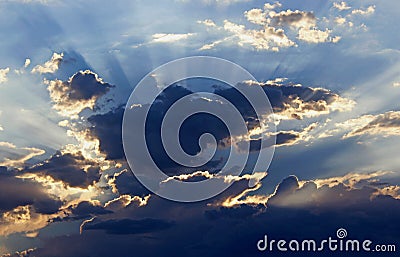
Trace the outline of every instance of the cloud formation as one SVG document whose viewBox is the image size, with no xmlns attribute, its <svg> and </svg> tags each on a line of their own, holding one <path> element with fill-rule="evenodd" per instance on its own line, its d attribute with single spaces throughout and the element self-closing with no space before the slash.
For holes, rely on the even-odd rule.
<svg viewBox="0 0 400 257">
<path fill-rule="evenodd" d="M 0 140 L 0 166 L 7 166 L 17 168 L 23 167 L 27 161 L 37 156 L 43 155 L 45 152 L 44 150 L 32 147 L 23 147 L 19 148 L 15 145 L 9 142 L 1 142 Z"/>
<path fill-rule="evenodd" d="M 53 54 L 50 60 L 46 62 L 42 65 L 37 65 L 33 68 L 31 72 L 34 73 L 38 73 L 42 74 L 47 73 L 52 73 L 56 72 L 59 68 L 63 60 L 64 54 L 62 53 L 53 53 Z M 27 63 L 25 63 L 26 67 L 29 65 L 30 61 L 27 65 Z"/>
<path fill-rule="evenodd" d="M 346 2 L 342 1 L 343 2 L 335 2 L 333 3 L 333 7 L 341 11 L 347 10 L 351 8 Z"/>
<path fill-rule="evenodd" d="M 239 202 L 235 205 L 229 206 L 201 203 L 182 204 L 164 200 L 157 197 L 151 197 L 145 207 L 128 206 L 113 213 L 101 215 L 84 223 L 82 227 L 82 234 L 55 237 L 44 240 L 44 245 L 33 252 L 38 255 L 74 256 L 90 254 L 114 254 L 123 255 L 131 252 L 132 247 L 137 247 L 139 253 L 147 255 L 165 255 L 166 248 L 174 255 L 207 256 L 219 256 L 226 252 L 238 256 L 259 256 L 255 243 L 265 234 L 273 238 L 281 238 L 288 235 L 292 238 L 300 238 L 311 235 L 316 240 L 334 236 L 338 227 L 345 227 L 354 238 L 366 236 L 376 242 L 383 238 L 389 242 L 395 242 L 398 238 L 396 232 L 399 228 L 396 218 L 400 211 L 399 201 L 387 195 L 376 195 L 377 190 L 368 184 L 361 187 L 351 187 L 342 183 L 330 186 L 324 185 L 319 187 L 312 181 L 299 181 L 297 177 L 291 176 L 280 182 L 274 193 L 263 199 L 255 197 L 267 196 L 262 194 L 255 194 L 256 190 L 250 191 L 253 202 Z M 244 181 L 239 181 L 231 187 L 229 194 L 221 196 L 221 200 L 234 194 L 233 190 L 245 189 L 239 186 Z M 393 214 L 383 213 L 383 208 L 390 208 Z M 371 232 L 365 231 L 365 226 L 372 227 Z M 109 245 L 118 246 L 111 251 Z M 256 200 L 266 200 L 265 205 Z M 69 247 L 78 243 L 81 247 Z M 392 226 L 383 226 L 389 221 Z M 323 223 L 324 229 L 319 225 Z"/>
<path fill-rule="evenodd" d="M 11 68 L 3 68 L 5 69 L 0 69 L 0 84 L 3 83 L 7 82 L 8 81 L 7 74 L 9 73 L 10 69 Z"/>
<path fill-rule="evenodd" d="M 100 166 L 96 162 L 85 159 L 82 155 L 69 153 L 56 152 L 53 156 L 46 160 L 26 169 L 24 173 L 32 173 L 39 174 L 42 176 L 48 176 L 52 177 L 56 181 L 60 181 L 71 187 L 77 187 L 86 188 L 99 180 L 100 176 Z"/>
<path fill-rule="evenodd" d="M 152 41 L 150 42 L 157 43 L 171 43 L 181 41 L 193 36 L 194 35 L 193 33 L 181 34 L 170 34 L 162 33 L 152 34 Z"/>
<path fill-rule="evenodd" d="M 92 109 L 94 108 L 97 100 L 108 92 L 113 86 L 105 82 L 94 72 L 88 70 L 84 71 L 80 71 L 73 75 L 68 81 L 54 80 L 45 80 L 50 96 L 54 104 L 53 108 L 57 110 L 61 115 L 75 119 L 78 118 L 78 114 L 87 108 Z"/>
<path fill-rule="evenodd" d="M 313 12 L 297 10 L 293 11 L 289 9 L 277 12 L 274 10 L 283 6 L 278 1 L 274 4 L 266 3 L 263 9 L 255 8 L 244 12 L 244 15 L 248 22 L 252 23 L 260 27 L 257 29 L 249 29 L 244 25 L 238 24 L 225 19 L 222 27 L 217 26 L 214 21 L 207 19 L 207 22 L 200 22 L 211 29 L 221 30 L 222 29 L 229 33 L 229 36 L 204 45 L 199 50 L 208 50 L 223 42 L 230 42 L 233 40 L 240 46 L 250 46 L 257 50 L 261 50 L 278 51 L 283 48 L 293 47 L 297 47 L 298 43 L 295 39 L 290 37 L 293 33 L 297 33 L 297 41 L 302 41 L 315 44 L 328 42 L 337 43 L 342 38 L 338 36 L 331 36 L 332 32 L 330 29 L 320 30 L 317 25 L 318 21 Z"/>
<path fill-rule="evenodd" d="M 400 112 L 396 111 L 392 111 L 381 114 L 375 115 L 365 115 L 358 118 L 347 121 L 349 123 L 358 125 L 352 130 L 343 137 L 346 138 L 357 136 L 365 135 L 374 136 L 385 136 L 383 137 L 392 136 L 400 136 Z"/>
</svg>

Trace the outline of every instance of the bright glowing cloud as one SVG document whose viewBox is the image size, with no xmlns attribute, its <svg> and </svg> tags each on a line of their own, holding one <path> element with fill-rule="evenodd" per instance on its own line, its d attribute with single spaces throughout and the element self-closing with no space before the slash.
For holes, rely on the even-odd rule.
<svg viewBox="0 0 400 257">
<path fill-rule="evenodd" d="M 27 68 L 31 63 L 31 61 L 28 57 L 25 61 L 24 66 L 24 68 Z"/>
<path fill-rule="evenodd" d="M 156 43 L 170 43 L 177 42 L 183 40 L 185 40 L 195 35 L 194 33 L 180 34 L 172 34 L 160 33 L 156 33 L 158 34 L 153 34 L 152 37 L 153 38 L 151 42 Z"/>
<path fill-rule="evenodd" d="M 333 3 L 333 7 L 341 11 L 347 10 L 351 8 L 346 2 L 342 1 L 343 2 L 335 2 Z"/>
<path fill-rule="evenodd" d="M 283 48 L 296 47 L 299 45 L 290 36 L 294 32 L 298 34 L 297 39 L 307 43 L 327 43 L 325 42 L 337 43 L 342 38 L 338 36 L 332 36 L 332 30 L 328 29 L 322 30 L 318 29 L 317 18 L 312 12 L 297 10 L 293 11 L 289 9 L 276 12 L 275 9 L 283 6 L 278 2 L 271 4 L 269 3 L 265 4 L 264 9 L 254 8 L 244 12 L 244 17 L 250 22 L 261 27 L 257 29 L 248 28 L 244 25 L 238 24 L 229 20 L 224 20 L 223 26 L 219 26 L 214 23 L 203 23 L 205 26 L 212 27 L 218 30 L 222 29 L 228 32 L 229 36 L 214 41 L 214 42 L 203 45 L 199 50 L 208 50 L 224 42 L 235 42 L 241 47 L 250 46 L 257 50 L 267 50 L 276 52 Z"/>
<path fill-rule="evenodd" d="M 52 73 L 56 72 L 59 68 L 63 59 L 64 54 L 62 53 L 53 53 L 53 54 L 50 60 L 46 62 L 42 65 L 37 65 L 33 68 L 31 72 L 34 73 L 38 73 L 42 74 L 47 73 Z M 30 60 L 27 65 L 27 62 L 25 62 L 25 66 L 30 64 Z"/>
<path fill-rule="evenodd" d="M 3 68 L 5 69 L 0 69 L 0 84 L 3 83 L 7 82 L 8 78 L 7 77 L 8 72 L 9 74 L 10 68 Z"/>
<path fill-rule="evenodd" d="M 58 111 L 62 115 L 74 119 L 78 118 L 79 113 L 86 108 L 93 109 L 98 99 L 109 91 L 113 86 L 105 82 L 94 72 L 87 70 L 78 72 L 72 76 L 69 80 L 64 82 L 60 80 L 46 80 L 44 81 L 50 94 L 50 96 L 54 104 L 54 109 Z"/>
<path fill-rule="evenodd" d="M 364 15 L 370 15 L 374 13 L 375 11 L 375 7 L 376 9 L 375 5 L 372 5 L 370 6 L 365 9 L 358 9 L 352 10 L 351 14 Z"/>
<path fill-rule="evenodd" d="M 33 158 L 33 157 L 42 155 L 46 152 L 45 151 L 41 149 L 30 147 L 25 147 L 19 148 L 15 145 L 9 142 L 0 142 L 0 147 L 1 151 L 0 158 L 0 166 L 21 167 L 25 164 L 25 162 Z"/>
<path fill-rule="evenodd" d="M 396 111 L 392 111 L 381 114 L 375 115 L 365 115 L 355 119 L 348 121 L 348 123 L 353 124 L 357 124 L 351 131 L 343 137 L 346 138 L 357 136 L 365 135 L 376 136 L 385 136 L 383 137 L 392 136 L 400 136 L 400 112 Z"/>
</svg>

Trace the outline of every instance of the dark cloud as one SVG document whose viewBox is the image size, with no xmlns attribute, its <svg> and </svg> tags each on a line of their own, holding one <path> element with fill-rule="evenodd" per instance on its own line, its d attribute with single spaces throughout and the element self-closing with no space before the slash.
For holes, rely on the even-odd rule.
<svg viewBox="0 0 400 257">
<path fill-rule="evenodd" d="M 284 11 L 271 15 L 272 19 L 272 25 L 283 26 L 305 27 L 309 27 L 316 24 L 316 18 L 315 16 L 312 12 L 308 12 L 296 10 L 297 11 L 286 10 L 288 11 Z"/>
<path fill-rule="evenodd" d="M 76 73 L 67 81 L 62 81 L 57 79 L 53 80 L 45 80 L 45 82 L 48 86 L 47 88 L 49 92 L 55 108 L 61 115 L 73 118 L 77 118 L 78 114 L 87 108 L 94 109 L 98 100 L 110 90 L 113 86 L 105 82 L 95 73 L 89 70 L 84 71 L 80 71 Z"/>
<path fill-rule="evenodd" d="M 48 175 L 57 181 L 61 181 L 68 185 L 72 187 L 78 187 L 85 188 L 91 185 L 99 180 L 100 176 L 100 168 L 99 164 L 94 161 L 87 160 L 79 153 L 75 154 L 71 153 L 65 153 L 57 152 L 47 160 L 43 161 L 31 167 L 26 168 L 23 172 L 39 174 L 46 176 Z"/>
<path fill-rule="evenodd" d="M 105 233 L 112 234 L 124 235 L 131 234 L 140 234 L 151 233 L 167 229 L 171 227 L 172 223 L 163 220 L 151 219 L 134 220 L 128 219 L 123 219 L 121 220 L 111 220 L 96 222 L 92 222 L 84 224 L 84 230 L 103 230 L 107 232 Z"/>
<path fill-rule="evenodd" d="M 99 204 L 95 204 L 92 202 L 86 201 L 82 201 L 84 202 L 80 202 L 77 206 L 72 209 L 72 213 L 74 217 L 78 219 L 87 218 L 91 216 L 107 214 L 112 213 L 112 211 L 106 210 L 105 210 L 103 206 Z"/>
<path fill-rule="evenodd" d="M 367 187 L 353 188 L 341 183 L 331 187 L 327 186 L 316 187 L 315 182 L 301 183 L 292 175 L 280 183 L 272 197 L 267 204 L 243 204 L 230 207 L 221 207 L 209 205 L 205 202 L 185 204 L 173 202 L 152 196 L 145 207 L 130 206 L 115 213 L 101 217 L 97 220 L 85 224 L 83 234 L 66 237 L 51 238 L 46 240 L 44 246 L 36 251 L 37 256 L 81 256 L 94 255 L 98 256 L 119 255 L 129 255 L 134 248 L 137 256 L 259 256 L 265 253 L 258 252 L 256 243 L 267 234 L 270 239 L 310 239 L 321 240 L 330 237 L 336 238 L 337 228 L 345 228 L 348 232 L 348 238 L 363 240 L 367 238 L 377 244 L 398 242 L 399 236 L 397 232 L 400 228 L 397 218 L 400 213 L 400 201 L 390 196 L 371 196 L 377 190 Z M 297 205 L 285 204 L 293 198 L 298 199 Z M 363 252 L 351 252 L 352 256 L 365 256 Z M 334 256 L 343 256 L 342 252 L 330 253 Z M 298 253 L 298 256 L 309 256 L 311 253 Z M 279 252 L 272 252 L 273 256 L 279 256 Z"/>
<path fill-rule="evenodd" d="M 6 167 L 0 167 L 0 212 L 10 211 L 17 207 L 21 206 L 32 205 L 37 213 L 48 214 L 55 213 L 62 204 L 60 200 L 54 198 L 48 195 L 38 182 L 27 179 L 18 178 L 15 176 L 21 175 L 19 172 L 10 170 L 8 172 Z"/>
<path fill-rule="evenodd" d="M 122 145 L 122 121 L 124 112 L 124 108 L 121 106 L 107 113 L 103 114 L 99 114 L 90 116 L 88 120 L 92 125 L 90 129 L 93 136 L 99 139 L 100 143 L 100 151 L 105 154 L 107 159 L 111 160 L 122 159 L 124 158 L 124 153 Z"/>
<path fill-rule="evenodd" d="M 150 194 L 150 191 L 145 188 L 137 179 L 129 169 L 126 170 L 126 171 L 117 176 L 115 176 L 115 180 L 112 183 L 112 187 L 113 187 L 117 190 L 120 195 L 131 195 L 144 196 Z"/>
<path fill-rule="evenodd" d="M 204 113 L 199 113 L 191 116 L 183 122 L 179 132 L 180 143 L 184 151 L 192 155 L 196 154 L 201 150 L 197 140 L 203 133 L 210 133 L 215 137 L 219 147 L 214 159 L 202 167 L 191 168 L 183 167 L 172 160 L 167 154 L 162 145 L 160 129 L 165 113 L 177 100 L 194 92 L 192 84 L 197 85 L 201 82 L 189 80 L 183 87 L 180 83 L 174 84 L 163 91 L 151 106 L 146 122 L 146 138 L 149 151 L 157 164 L 166 174 L 172 175 L 192 173 L 198 170 L 207 170 L 212 173 L 218 172 L 225 162 L 226 149 L 230 146 L 230 135 L 224 123 L 214 116 Z M 341 97 L 337 94 L 326 89 L 289 84 L 284 85 L 271 82 L 264 83 L 249 82 L 238 85 L 243 87 L 252 86 L 261 86 L 269 98 L 274 112 L 282 119 L 299 119 L 321 115 L 337 110 L 346 110 L 352 106 L 353 101 Z M 106 113 L 93 115 L 87 119 L 91 125 L 90 130 L 92 136 L 99 139 L 101 152 L 105 154 L 108 160 L 124 160 L 121 130 L 124 107 L 120 106 Z M 249 130 L 259 127 L 258 117 L 248 101 L 239 91 L 224 84 L 213 85 L 209 90 L 225 98 L 236 106 L 246 122 Z M 301 142 L 312 128 L 307 128 L 302 131 L 279 131 L 275 134 L 276 142 L 271 136 L 271 142 L 267 142 L 266 146 L 277 145 L 277 146 L 292 145 Z M 254 152 L 260 151 L 261 143 L 260 139 L 250 139 L 250 150 Z M 140 114 L 141 106 L 136 106 L 131 111 Z M 193 104 L 204 99 L 192 99 Z M 264 114 L 268 114 L 268 110 L 262 105 L 261 109 L 265 110 Z M 241 149 L 242 145 L 240 143 L 236 146 Z"/>
<path fill-rule="evenodd" d="M 107 93 L 113 86 L 107 83 L 105 83 L 100 79 L 98 78 L 97 74 L 90 71 L 80 71 L 73 76 L 67 83 L 63 82 L 70 90 L 68 95 L 69 99 L 74 100 L 87 100 L 92 98 L 101 96 Z"/>
</svg>

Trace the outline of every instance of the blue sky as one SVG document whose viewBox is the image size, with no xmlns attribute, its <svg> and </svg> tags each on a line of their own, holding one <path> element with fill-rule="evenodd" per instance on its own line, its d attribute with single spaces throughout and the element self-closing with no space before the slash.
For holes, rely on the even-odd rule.
<svg viewBox="0 0 400 257">
<path fill-rule="evenodd" d="M 346 226 L 360 237 L 374 236 L 366 227 L 381 228 L 376 234 L 391 242 L 399 240 L 396 219 L 399 212 L 400 186 L 398 147 L 400 140 L 400 50 L 398 44 L 400 38 L 397 27 L 400 3 L 394 0 L 382 1 L 279 1 L 223 0 L 113 1 L 109 2 L 40 0 L 0 1 L 0 166 L 4 167 L 0 173 L 0 254 L 26 251 L 24 256 L 92 256 L 129 253 L 127 242 L 134 241 L 138 256 L 157 255 L 169 249 L 171 256 L 217 256 L 223 253 L 258 255 L 254 241 L 263 233 L 286 237 L 299 235 L 291 229 L 305 219 L 304 236 L 318 238 L 335 230 L 339 226 Z M 227 191 L 216 197 L 199 203 L 185 204 L 170 202 L 146 190 L 130 172 L 122 150 L 120 129 L 125 105 L 131 92 L 143 77 L 157 67 L 175 59 L 197 55 L 223 58 L 238 64 L 250 72 L 256 80 L 248 83 L 262 88 L 269 97 L 276 116 L 278 140 L 271 165 L 254 188 L 247 188 L 248 177 L 242 174 Z M 162 96 L 165 102 L 156 108 L 164 108 L 184 90 L 177 87 Z M 162 159 L 178 176 L 194 170 L 181 169 Z M 200 177 L 219 168 L 212 163 L 201 168 Z M 208 239 L 193 235 L 196 229 L 208 235 Z M 327 219 L 326 229 L 315 230 Z M 219 126 L 213 130 L 224 138 Z M 176 243 L 179 238 L 185 238 L 183 246 Z M 285 229 L 279 230 L 277 223 L 286 224 Z M 104 245 L 94 250 L 96 240 Z M 79 243 L 79 248 L 66 246 Z M 386 213 L 389 207 L 394 214 Z M 221 89 L 221 94 L 231 94 Z M 222 247 L 213 247 L 218 242 Z M 343 204 L 343 211 L 337 210 Z"/>
</svg>

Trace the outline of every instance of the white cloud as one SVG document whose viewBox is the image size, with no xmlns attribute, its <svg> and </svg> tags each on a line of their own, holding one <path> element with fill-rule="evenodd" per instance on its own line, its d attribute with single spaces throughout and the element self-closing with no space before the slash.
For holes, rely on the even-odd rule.
<svg viewBox="0 0 400 257">
<path fill-rule="evenodd" d="M 58 70 L 63 59 L 63 53 L 59 54 L 54 52 L 50 60 L 46 62 L 42 65 L 38 65 L 33 68 L 31 72 L 34 73 L 41 73 L 39 74 L 48 73 L 53 73 L 57 71 Z"/>
<path fill-rule="evenodd" d="M 216 25 L 214 21 L 210 19 L 204 19 L 206 20 L 201 20 L 197 21 L 197 23 L 202 24 L 209 27 L 216 27 Z"/>
<path fill-rule="evenodd" d="M 370 6 L 366 9 L 364 10 L 360 9 L 356 9 L 351 12 L 352 14 L 365 15 L 370 15 L 374 13 L 375 11 L 375 5 L 372 5 Z"/>
<path fill-rule="evenodd" d="M 271 4 L 265 4 L 264 9 L 254 8 L 244 12 L 244 17 L 250 22 L 259 26 L 259 28 L 254 29 L 225 19 L 222 27 L 218 26 L 213 22 L 199 22 L 209 27 L 213 27 L 218 30 L 223 29 L 231 35 L 226 36 L 211 43 L 203 45 L 199 50 L 208 50 L 223 42 L 235 42 L 240 46 L 251 46 L 257 50 L 261 50 L 278 51 L 283 48 L 296 47 L 298 46 L 294 39 L 289 38 L 295 33 L 298 33 L 297 39 L 308 43 L 323 43 L 327 42 L 336 43 L 342 38 L 338 36 L 331 36 L 332 30 L 328 29 L 322 30 L 318 29 L 317 22 L 318 20 L 312 12 L 297 10 L 293 11 L 289 9 L 277 12 L 273 9 L 283 6 L 278 2 Z"/>
<path fill-rule="evenodd" d="M 218 40 L 213 42 L 212 43 L 203 45 L 199 50 L 208 50 L 212 49 L 219 44 L 220 44 L 226 40 Z"/>
<path fill-rule="evenodd" d="M 319 43 L 330 42 L 337 43 L 340 39 L 340 37 L 333 37 L 335 38 L 330 37 L 330 35 L 332 31 L 327 29 L 323 31 L 323 30 L 314 29 L 306 28 L 301 28 L 298 35 L 298 39 L 309 43 Z"/>
<path fill-rule="evenodd" d="M 194 33 L 178 34 L 172 34 L 160 33 L 156 33 L 158 34 L 153 34 L 152 37 L 153 38 L 151 42 L 156 43 L 170 43 L 188 39 L 188 38 L 194 36 L 192 35 L 196 35 Z"/>
<path fill-rule="evenodd" d="M 250 10 L 245 12 L 244 14 L 247 20 L 251 22 L 256 24 L 263 25 L 267 23 L 268 22 L 265 13 L 260 9 L 252 9 Z"/>
<path fill-rule="evenodd" d="M 282 7 L 282 4 L 278 1 L 277 1 L 273 4 L 267 3 L 264 5 L 264 9 L 268 10 L 272 10 L 276 8 Z"/>
<path fill-rule="evenodd" d="M 242 46 L 247 45 L 253 46 L 256 50 L 267 50 L 278 51 L 279 48 L 286 47 L 295 46 L 296 44 L 286 36 L 283 29 L 277 29 L 273 27 L 266 27 L 260 30 L 256 30 L 246 29 L 244 25 L 239 25 L 229 21 L 225 20 L 224 23 L 224 29 L 227 31 L 232 33 L 238 40 L 238 45 Z"/>
<path fill-rule="evenodd" d="M 346 18 L 342 17 L 336 17 L 335 19 L 335 23 L 340 24 L 341 25 L 346 23 Z"/>
<path fill-rule="evenodd" d="M 0 70 L 0 84 L 8 81 L 7 74 L 9 73 L 10 69 L 8 66 L 7 68 L 1 69 Z"/>
<path fill-rule="evenodd" d="M 344 123 L 345 127 L 350 127 L 351 131 L 342 138 L 347 138 L 351 137 L 364 135 L 377 136 L 385 136 L 383 137 L 392 136 L 400 136 L 400 111 L 392 111 L 381 114 L 375 115 L 365 115 L 358 118 L 349 120 Z M 336 126 L 341 127 L 341 123 Z"/>
<path fill-rule="evenodd" d="M 26 68 L 30 65 L 31 61 L 28 57 L 25 61 L 24 66 Z"/>
<path fill-rule="evenodd" d="M 338 3 L 338 2 L 333 3 L 333 7 L 341 11 L 347 10 L 351 8 L 346 2 L 343 1 L 341 2 Z"/>
<path fill-rule="evenodd" d="M 393 87 L 400 87 L 400 82 L 394 82 L 393 85 Z"/>
</svg>

